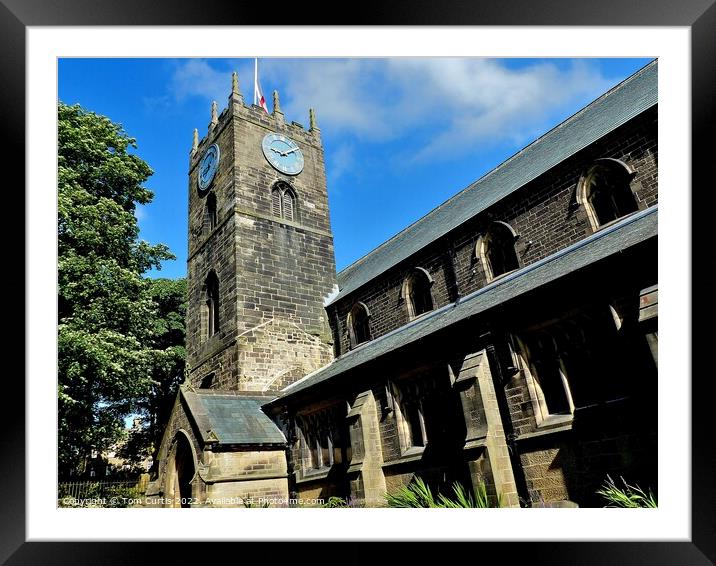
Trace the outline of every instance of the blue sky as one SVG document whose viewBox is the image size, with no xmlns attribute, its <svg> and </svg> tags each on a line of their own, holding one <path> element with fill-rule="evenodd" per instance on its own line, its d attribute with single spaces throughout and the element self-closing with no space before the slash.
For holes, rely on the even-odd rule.
<svg viewBox="0 0 716 566">
<path fill-rule="evenodd" d="M 324 143 L 330 208 L 338 270 L 345 267 L 455 194 L 620 81 L 648 63 L 649 59 L 562 59 L 405 58 L 399 59 L 260 59 L 260 80 L 271 110 L 271 92 L 278 89 L 286 119 L 308 125 L 308 107 L 314 107 Z M 253 59 L 60 59 L 58 98 L 68 104 L 78 103 L 119 123 L 137 140 L 137 152 L 155 171 L 146 185 L 156 194 L 152 203 L 136 211 L 143 240 L 167 244 L 178 259 L 164 263 L 162 270 L 149 275 L 176 278 L 186 275 L 188 158 L 194 127 L 203 137 L 209 124 L 211 100 L 217 100 L 220 110 L 226 106 L 231 84 L 231 71 L 237 71 L 244 98 L 251 103 L 253 90 Z"/>
</svg>

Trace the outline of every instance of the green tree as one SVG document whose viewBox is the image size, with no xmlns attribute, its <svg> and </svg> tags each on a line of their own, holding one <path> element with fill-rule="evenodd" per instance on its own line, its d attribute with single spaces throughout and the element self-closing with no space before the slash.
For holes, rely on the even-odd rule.
<svg viewBox="0 0 716 566">
<path fill-rule="evenodd" d="M 148 165 L 130 151 L 136 144 L 118 124 L 76 105 L 70 106 L 60 103 L 58 109 L 58 384 L 59 473 L 63 475 L 80 472 L 91 449 L 103 450 L 123 436 L 123 417 L 141 409 L 152 389 L 152 375 L 157 357 L 154 345 L 157 309 L 152 294 L 152 284 L 141 275 L 153 267 L 160 268 L 161 260 L 174 259 L 167 247 L 138 240 L 139 230 L 135 215 L 136 204 L 149 204 L 154 194 L 143 185 L 153 172 Z"/>
<path fill-rule="evenodd" d="M 157 307 L 157 315 L 154 322 L 154 333 L 153 386 L 146 403 L 145 412 L 147 416 L 148 439 L 154 456 L 159 447 L 164 426 L 169 418 L 179 385 L 184 379 L 186 354 L 185 343 L 185 324 L 187 293 L 186 278 L 177 280 L 165 279 L 151 280 L 151 296 Z"/>
<path fill-rule="evenodd" d="M 156 465 L 156 456 L 165 426 L 171 412 L 178 388 L 184 377 L 186 352 L 185 345 L 185 325 L 187 290 L 186 279 L 173 279 L 159 278 L 149 280 L 150 294 L 156 308 L 152 332 L 152 384 L 147 396 L 138 403 L 138 412 L 135 424 L 127 433 L 127 439 L 118 452 L 119 456 L 137 468 L 148 456 L 153 456 Z"/>
</svg>

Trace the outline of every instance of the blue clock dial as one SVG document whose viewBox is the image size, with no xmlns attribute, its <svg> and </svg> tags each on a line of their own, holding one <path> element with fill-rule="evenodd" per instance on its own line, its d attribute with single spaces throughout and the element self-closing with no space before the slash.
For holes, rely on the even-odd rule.
<svg viewBox="0 0 716 566">
<path fill-rule="evenodd" d="M 283 173 L 289 175 L 297 175 L 303 170 L 304 164 L 304 157 L 298 145 L 292 140 L 284 135 L 276 133 L 270 133 L 263 138 L 262 145 L 263 152 L 267 160 L 274 168 Z"/>
<path fill-rule="evenodd" d="M 217 171 L 220 157 L 219 147 L 214 143 L 206 151 L 199 164 L 198 175 L 198 188 L 202 191 L 206 190 L 211 184 Z"/>
</svg>

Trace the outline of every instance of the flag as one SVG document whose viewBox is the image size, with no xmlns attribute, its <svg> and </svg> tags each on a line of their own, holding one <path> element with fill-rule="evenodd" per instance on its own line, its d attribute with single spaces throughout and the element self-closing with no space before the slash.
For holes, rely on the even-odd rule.
<svg viewBox="0 0 716 566">
<path fill-rule="evenodd" d="M 260 106 L 265 110 L 268 115 L 269 112 L 266 103 L 258 78 L 258 62 L 255 58 L 255 75 L 254 98 L 254 104 L 258 104 Z"/>
</svg>

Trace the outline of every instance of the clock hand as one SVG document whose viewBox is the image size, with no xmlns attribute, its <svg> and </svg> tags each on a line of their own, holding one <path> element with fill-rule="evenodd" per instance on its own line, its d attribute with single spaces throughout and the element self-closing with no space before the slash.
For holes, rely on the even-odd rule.
<svg viewBox="0 0 716 566">
<path fill-rule="evenodd" d="M 300 149 L 299 147 L 296 147 L 284 153 L 282 153 L 282 156 L 286 156 Z"/>
<path fill-rule="evenodd" d="M 270 147 L 271 150 L 281 155 L 284 155 L 282 154 L 284 153 L 279 150 L 273 147 Z"/>
</svg>

